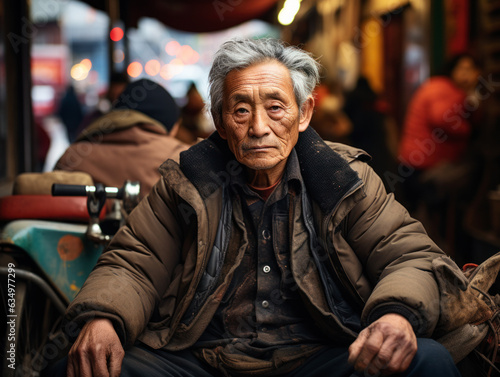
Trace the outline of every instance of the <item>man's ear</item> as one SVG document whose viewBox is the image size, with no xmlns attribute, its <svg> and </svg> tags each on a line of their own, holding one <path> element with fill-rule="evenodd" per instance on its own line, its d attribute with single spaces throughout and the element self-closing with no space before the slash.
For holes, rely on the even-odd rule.
<svg viewBox="0 0 500 377">
<path fill-rule="evenodd" d="M 300 109 L 299 126 L 299 132 L 302 132 L 306 130 L 309 125 L 311 119 L 313 114 L 314 108 L 314 100 L 312 96 L 309 96 L 303 104 L 301 110 Z"/>
<path fill-rule="evenodd" d="M 218 121 L 220 122 L 215 123 L 215 126 L 217 131 L 221 137 L 222 139 L 227 140 L 227 136 L 226 131 L 222 123 L 222 121 Z"/>
</svg>

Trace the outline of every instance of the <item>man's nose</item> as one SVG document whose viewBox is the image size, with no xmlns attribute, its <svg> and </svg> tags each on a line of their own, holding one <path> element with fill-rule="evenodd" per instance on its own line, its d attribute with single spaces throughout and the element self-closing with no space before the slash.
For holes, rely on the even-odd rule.
<svg viewBox="0 0 500 377">
<path fill-rule="evenodd" d="M 269 119 L 264 109 L 257 109 L 254 113 L 251 124 L 249 132 L 251 136 L 260 138 L 270 133 L 270 128 L 268 123 Z"/>
</svg>

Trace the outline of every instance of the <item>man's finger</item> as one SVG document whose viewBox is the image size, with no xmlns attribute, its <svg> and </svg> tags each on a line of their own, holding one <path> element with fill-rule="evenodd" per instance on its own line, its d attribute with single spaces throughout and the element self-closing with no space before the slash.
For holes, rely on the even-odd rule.
<svg viewBox="0 0 500 377">
<path fill-rule="evenodd" d="M 348 361 L 350 364 L 354 364 L 356 361 L 368 336 L 370 331 L 369 329 L 364 329 L 366 330 L 361 331 L 357 338 L 356 339 L 350 346 L 348 350 L 349 354 Z"/>
<path fill-rule="evenodd" d="M 382 333 L 378 331 L 370 331 L 369 335 L 364 342 L 360 352 L 354 363 L 354 368 L 359 371 L 365 370 L 371 363 L 373 359 L 378 353 L 384 341 L 384 338 Z"/>
<path fill-rule="evenodd" d="M 92 357 L 92 361 L 91 365 L 93 374 L 93 376 L 98 377 L 109 377 L 110 375 L 108 368 L 106 355 L 103 350 L 94 350 Z"/>
<path fill-rule="evenodd" d="M 400 349 L 396 348 L 392 352 L 389 356 L 383 355 L 381 358 L 379 354 L 374 360 L 374 365 L 376 365 L 381 372 L 385 375 L 396 373 L 404 371 L 406 369 L 401 369 L 402 355 L 407 353 Z"/>
<path fill-rule="evenodd" d="M 388 338 L 384 343 L 373 362 L 378 368 L 386 374 L 403 372 L 407 369 L 416 352 L 416 344 L 410 341 L 396 341 L 392 338 Z"/>
<path fill-rule="evenodd" d="M 402 347 L 396 350 L 391 361 L 388 365 L 388 369 L 393 372 L 400 372 L 406 370 L 410 364 L 414 356 L 416 351 L 411 347 Z"/>
<path fill-rule="evenodd" d="M 416 353 L 416 348 L 415 351 L 407 354 L 403 359 L 401 363 L 401 370 L 407 370 L 409 367 L 414 358 Z"/>
<path fill-rule="evenodd" d="M 78 375 L 76 369 L 75 371 L 75 366 L 73 362 L 73 359 L 68 356 L 67 361 L 67 377 L 77 377 Z"/>
<path fill-rule="evenodd" d="M 68 354 L 67 371 L 68 377 L 79 377 L 80 375 L 78 356 L 78 354 L 76 350 L 77 349 L 78 341 L 73 345 Z"/>
<path fill-rule="evenodd" d="M 377 370 L 381 370 L 386 369 L 390 367 L 391 363 L 394 363 L 394 360 L 398 352 L 401 353 L 397 348 L 397 344 L 385 341 L 380 348 L 376 356 L 372 359 L 372 364 Z"/>
<path fill-rule="evenodd" d="M 92 371 L 92 367 L 87 353 L 85 352 L 81 352 L 83 353 L 78 354 L 77 362 L 77 366 L 78 370 L 77 377 L 91 377 L 93 376 Z"/>
<path fill-rule="evenodd" d="M 110 353 L 108 364 L 110 377 L 119 377 L 119 376 L 121 372 L 121 367 L 124 356 L 124 352 L 122 348 L 120 348 L 120 349 Z"/>
</svg>

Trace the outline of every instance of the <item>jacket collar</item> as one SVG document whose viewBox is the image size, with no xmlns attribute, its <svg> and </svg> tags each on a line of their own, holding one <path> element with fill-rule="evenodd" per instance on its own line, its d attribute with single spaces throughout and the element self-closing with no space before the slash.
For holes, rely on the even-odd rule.
<svg viewBox="0 0 500 377">
<path fill-rule="evenodd" d="M 339 201 L 357 185 L 362 181 L 357 174 L 341 156 L 330 148 L 310 126 L 301 134 L 295 147 L 300 165 L 301 173 L 308 193 L 312 200 L 316 202 L 324 213 L 332 211 Z M 180 167 L 184 174 L 195 186 L 204 200 L 220 187 L 229 184 L 231 175 L 241 174 L 243 167 L 235 158 L 224 139 L 215 131 L 209 138 L 197 144 L 180 154 Z"/>
<path fill-rule="evenodd" d="M 161 134 L 167 134 L 165 127 L 160 123 L 154 119 L 138 111 L 126 109 L 120 110 L 113 110 L 108 113 L 101 116 L 94 121 L 87 127 L 82 132 L 78 137 L 76 141 L 91 140 L 98 135 L 102 136 L 107 134 L 136 126 L 141 124 L 145 124 L 149 125 L 149 131 Z"/>
</svg>

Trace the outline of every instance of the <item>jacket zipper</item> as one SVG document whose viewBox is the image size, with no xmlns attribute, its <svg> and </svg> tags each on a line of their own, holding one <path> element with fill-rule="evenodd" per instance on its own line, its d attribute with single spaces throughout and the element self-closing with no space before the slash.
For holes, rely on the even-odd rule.
<svg viewBox="0 0 500 377">
<path fill-rule="evenodd" d="M 206 268 L 208 257 L 209 257 L 206 251 L 203 253 L 202 266 L 199 271 L 195 278 L 195 290 L 193 294 L 193 299 L 196 292 L 196 288 L 199 284 Z M 189 307 L 189 302 L 186 306 L 186 300 L 184 296 L 181 301 L 183 301 L 186 307 L 179 311 L 176 318 L 173 318 L 171 329 L 178 329 L 179 324 L 186 313 L 186 312 Z M 199 254 L 200 242 L 201 240 L 199 236 L 199 219 L 193 204 L 172 187 L 178 197 L 183 199 L 194 211 L 196 215 L 196 220 L 198 225 L 197 238 L 197 254 Z M 169 341 L 176 331 L 171 331 L 168 341 Z M 206 206 L 204 201 L 202 201 L 206 212 Z"/>
<path fill-rule="evenodd" d="M 331 261 L 335 272 L 336 272 L 338 280 L 345 283 L 342 283 L 353 293 L 360 303 L 364 303 L 364 300 L 353 285 L 348 278 L 342 279 L 339 269 L 343 276 L 347 276 L 341 262 L 336 250 L 333 246 L 333 252 L 335 253 L 338 264 Z M 323 224 L 324 234 L 328 233 L 327 232 L 328 224 L 332 219 L 334 215 L 338 209 L 340 205 L 347 197 L 351 195 L 356 191 L 363 185 L 363 181 L 360 178 L 357 183 L 351 187 L 349 191 L 345 193 L 335 206 L 330 213 L 330 215 L 326 217 Z M 331 250 L 326 250 L 329 256 L 332 254 Z M 328 248 L 332 248 L 328 246 L 328 242 L 325 242 Z"/>
</svg>

